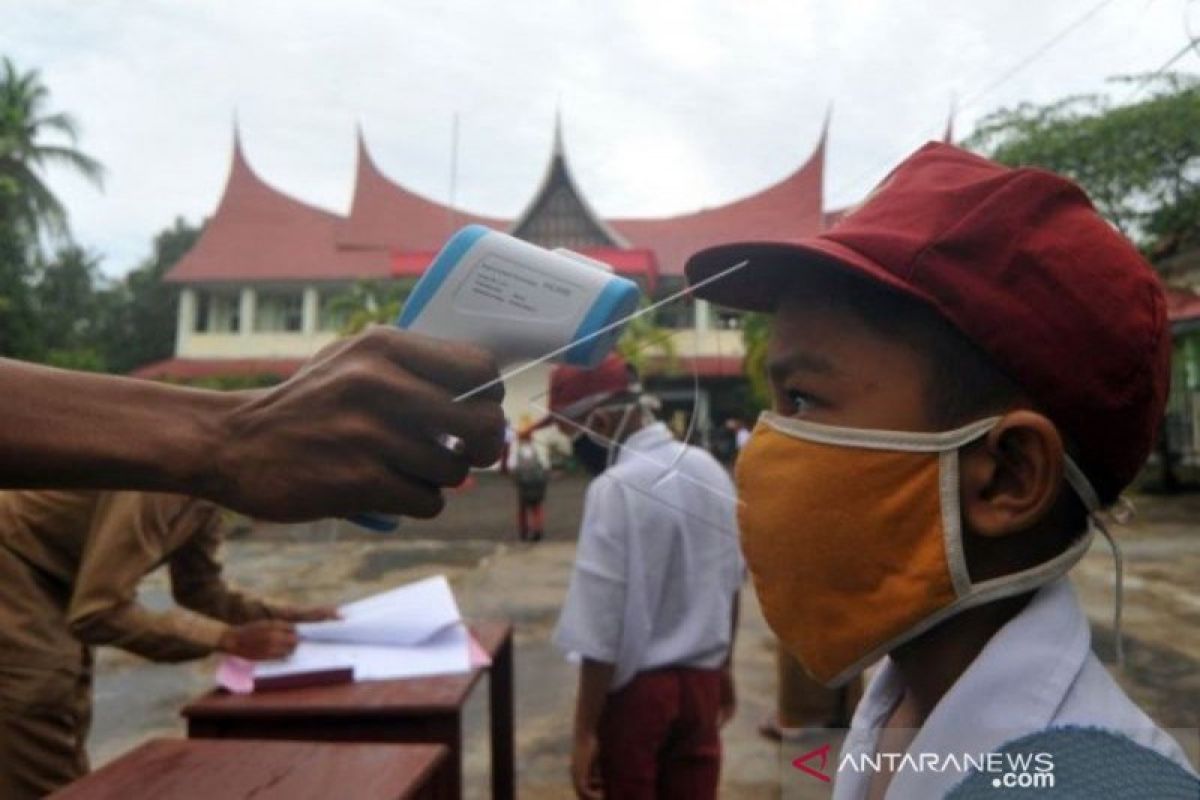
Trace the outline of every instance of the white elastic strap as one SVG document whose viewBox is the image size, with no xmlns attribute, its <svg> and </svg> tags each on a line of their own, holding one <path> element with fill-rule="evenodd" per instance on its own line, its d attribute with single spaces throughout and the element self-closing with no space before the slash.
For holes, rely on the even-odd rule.
<svg viewBox="0 0 1200 800">
<path fill-rule="evenodd" d="M 1122 624 L 1123 596 L 1123 556 L 1115 539 L 1098 515 L 1092 515 L 1091 524 L 1098 529 L 1108 543 L 1114 560 L 1115 568 L 1115 606 L 1113 627 L 1114 631 L 1116 659 L 1118 667 L 1123 669 L 1125 664 L 1123 643 Z"/>
<path fill-rule="evenodd" d="M 1124 654 L 1122 624 L 1123 600 L 1123 555 L 1117 542 L 1105 523 L 1099 497 L 1083 472 L 1071 458 L 1067 457 L 1065 461 L 1065 477 L 1082 501 L 1088 513 L 1089 525 L 1098 530 L 1108 543 L 1114 561 L 1115 577 L 1114 589 L 1115 595 L 1113 628 L 1114 632 L 1116 661 L 1119 668 L 1124 668 Z M 1126 498 L 1122 496 L 1118 501 L 1119 510 L 1112 512 L 1113 520 L 1119 524 L 1126 524 L 1132 517 L 1135 511 L 1133 504 Z"/>
<path fill-rule="evenodd" d="M 631 416 L 634 410 L 641 407 L 637 404 L 626 404 L 624 408 L 620 421 L 615 430 L 608 446 L 608 450 L 606 462 L 606 467 L 610 467 L 615 463 L 621 446 L 622 438 Z"/>
<path fill-rule="evenodd" d="M 936 453 L 959 448 L 979 438 L 993 428 L 1000 418 L 992 417 L 981 419 L 963 427 L 949 431 L 929 432 L 919 432 L 856 428 L 833 426 L 785 416 L 774 412 L 765 411 L 760 414 L 759 421 L 781 433 L 811 442 L 867 449 Z"/>
</svg>

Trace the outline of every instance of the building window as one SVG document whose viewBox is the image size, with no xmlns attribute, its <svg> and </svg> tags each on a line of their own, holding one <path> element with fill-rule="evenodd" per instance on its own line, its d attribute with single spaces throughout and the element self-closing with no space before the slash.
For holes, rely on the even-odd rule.
<svg viewBox="0 0 1200 800">
<path fill-rule="evenodd" d="M 345 289 L 339 290 L 324 290 L 319 293 L 318 330 L 325 332 L 340 332 L 348 322 L 354 299 Z"/>
<path fill-rule="evenodd" d="M 731 310 L 723 308 L 714 308 L 714 312 L 713 323 L 715 328 L 722 330 L 740 330 L 743 326 L 743 312 Z"/>
<path fill-rule="evenodd" d="M 661 306 L 654 313 L 654 321 L 657 326 L 668 329 L 689 329 L 695 327 L 696 313 L 696 304 L 692 296 L 683 296 Z M 665 277 L 659 283 L 655 295 L 652 299 L 656 302 L 675 294 L 684 288 L 683 278 Z"/>
<path fill-rule="evenodd" d="M 240 329 L 240 297 L 237 291 L 196 291 L 196 302 L 195 331 L 199 333 L 237 333 Z"/>
<path fill-rule="evenodd" d="M 254 318 L 254 328 L 256 332 L 301 332 L 303 325 L 303 296 L 301 291 L 258 290 Z"/>
</svg>

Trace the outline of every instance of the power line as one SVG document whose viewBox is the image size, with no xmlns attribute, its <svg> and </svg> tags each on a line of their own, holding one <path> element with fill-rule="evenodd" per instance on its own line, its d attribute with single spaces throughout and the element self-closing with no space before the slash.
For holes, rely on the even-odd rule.
<svg viewBox="0 0 1200 800">
<path fill-rule="evenodd" d="M 980 89 L 968 95 L 966 99 L 956 104 L 955 112 L 957 113 L 1005 83 L 1041 57 L 1067 37 L 1085 24 L 1114 0 L 1101 0 L 1053 36 L 1027 56 Z M 864 170 L 851 180 L 843 183 L 835 193 L 855 187 L 865 178 L 875 174 L 881 169 L 894 162 L 894 157 L 887 160 L 878 162 L 868 170 Z"/>
<path fill-rule="evenodd" d="M 1200 38 L 1192 34 L 1186 12 L 1186 5 L 1183 23 L 1185 32 L 1188 39 L 1184 46 L 1153 72 L 1142 77 L 1122 100 L 1118 105 L 1127 105 L 1147 86 L 1156 78 L 1163 74 L 1186 55 L 1196 49 L 1200 42 Z"/>
<path fill-rule="evenodd" d="M 960 103 L 959 110 L 964 109 L 1009 80 L 1027 67 L 1088 21 L 1106 6 L 1110 4 L 1113 0 L 1101 0 L 1084 14 L 1043 44 L 1039 48 L 1006 71 L 996 79 L 978 91 L 970 95 Z"/>
</svg>

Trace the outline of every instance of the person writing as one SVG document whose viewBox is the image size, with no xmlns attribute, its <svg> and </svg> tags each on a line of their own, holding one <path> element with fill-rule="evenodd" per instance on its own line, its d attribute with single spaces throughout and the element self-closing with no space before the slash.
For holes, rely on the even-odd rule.
<svg viewBox="0 0 1200 800">
<path fill-rule="evenodd" d="M 85 745 L 91 718 L 92 647 L 109 644 L 155 661 L 176 662 L 221 652 L 253 660 L 276 659 L 289 655 L 298 643 L 293 623 L 335 618 L 332 608 L 304 609 L 272 604 L 233 591 L 223 582 L 217 553 L 224 535 L 220 509 L 210 502 L 177 495 L 132 492 L 54 491 L 0 491 L 0 796 L 10 800 L 42 797 L 88 771 Z M 161 612 L 150 611 L 137 602 L 137 587 L 144 576 L 165 562 L 177 608 Z"/>
</svg>

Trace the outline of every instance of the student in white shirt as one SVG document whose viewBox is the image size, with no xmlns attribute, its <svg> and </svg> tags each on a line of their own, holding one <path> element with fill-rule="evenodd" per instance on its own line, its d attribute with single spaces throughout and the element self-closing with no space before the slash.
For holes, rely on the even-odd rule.
<svg viewBox="0 0 1200 800">
<path fill-rule="evenodd" d="M 716 797 L 721 751 L 719 728 L 732 713 L 734 699 L 730 660 L 736 619 L 736 600 L 744 569 L 737 543 L 734 488 L 724 468 L 705 451 L 678 442 L 664 424 L 653 420 L 624 362 L 613 356 L 593 372 L 560 366 L 551 378 L 551 412 L 569 435 L 576 435 L 575 452 L 596 475 L 586 495 L 575 568 L 554 641 L 564 651 L 582 657 L 571 769 L 577 795 L 586 798 L 685 798 L 699 800 Z"/>
<path fill-rule="evenodd" d="M 981 755 L 1002 755 L 1032 737 L 1058 753 L 1059 797 L 1143 797 L 1169 785 L 1166 796 L 1196 797 L 1200 786 L 1178 745 L 1132 704 L 1091 653 L 1087 621 L 1064 575 L 1100 533 L 1111 540 L 1104 514 L 1138 472 L 1156 442 L 1167 393 L 1171 347 L 1161 286 L 1136 249 L 1097 214 L 1080 188 L 1049 172 L 1004 167 L 952 146 L 933 142 L 907 158 L 855 209 L 824 234 L 788 243 L 745 243 L 712 248 L 691 258 L 686 271 L 694 284 L 745 260 L 748 267 L 698 289 L 698 296 L 732 307 L 775 313 L 767 355 L 776 412 L 764 414 L 738 461 L 739 523 L 743 549 L 765 617 L 783 643 L 822 684 L 838 686 L 886 655 L 857 711 L 842 759 L 824 767 L 838 798 L 934 798 L 1007 786 L 1003 759 L 976 766 Z M 803 770 L 818 773 L 820 749 L 797 759 Z M 1119 763 L 1134 771 L 1117 779 L 1107 766 Z"/>
</svg>

